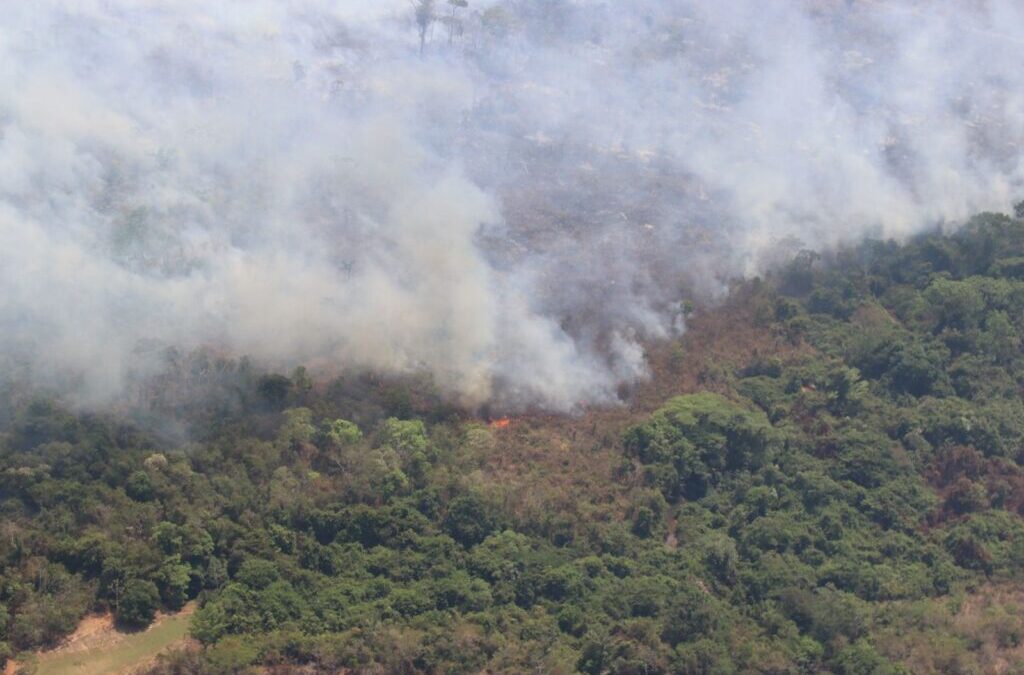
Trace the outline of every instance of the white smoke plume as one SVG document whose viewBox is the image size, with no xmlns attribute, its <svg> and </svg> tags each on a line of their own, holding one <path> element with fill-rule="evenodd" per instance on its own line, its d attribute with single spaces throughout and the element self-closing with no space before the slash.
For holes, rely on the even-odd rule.
<svg viewBox="0 0 1024 675">
<path fill-rule="evenodd" d="M 302 363 L 326 373 L 358 367 L 397 373 L 426 372 L 461 402 L 570 409 L 582 402 L 613 402 L 618 386 L 645 376 L 641 341 L 681 331 L 681 300 L 716 293 L 733 275 L 756 272 L 778 247 L 827 246 L 869 235 L 899 237 L 985 209 L 1004 210 L 1023 188 L 1024 12 L 1012 1 L 965 2 L 758 0 L 471 0 L 466 9 L 436 1 L 421 53 L 413 7 L 407 2 L 123 0 L 6 3 L 0 29 L 0 346 L 4 367 L 44 384 L 73 382 L 76 399 L 93 405 L 116 400 L 128 380 L 148 371 L 154 346 L 212 347 L 284 368 Z"/>
</svg>

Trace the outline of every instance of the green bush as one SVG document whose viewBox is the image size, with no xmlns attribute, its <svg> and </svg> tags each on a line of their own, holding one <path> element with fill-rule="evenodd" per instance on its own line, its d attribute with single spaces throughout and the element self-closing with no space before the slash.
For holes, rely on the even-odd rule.
<svg viewBox="0 0 1024 675">
<path fill-rule="evenodd" d="M 145 627 L 151 624 L 160 605 L 160 594 L 156 585 L 151 581 L 140 579 L 131 579 L 125 586 L 123 594 L 117 606 L 116 619 L 119 624 L 126 627 L 136 629 Z"/>
</svg>

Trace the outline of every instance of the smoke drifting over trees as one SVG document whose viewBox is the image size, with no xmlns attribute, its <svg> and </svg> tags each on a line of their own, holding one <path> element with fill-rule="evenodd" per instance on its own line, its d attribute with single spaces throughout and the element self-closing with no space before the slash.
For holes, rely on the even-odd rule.
<svg viewBox="0 0 1024 675">
<path fill-rule="evenodd" d="M 431 373 L 441 388 L 465 402 L 569 409 L 581 402 L 611 402 L 619 385 L 645 376 L 641 341 L 681 331 L 683 299 L 717 294 L 731 275 L 754 273 L 780 252 L 831 245 L 869 235 L 899 237 L 985 209 L 1006 210 L 1022 187 L 1024 12 L 1013 2 L 713 2 L 517 0 L 447 4 L 395 2 L 153 2 L 13 3 L 0 29 L 0 345 L 6 373 L 43 384 L 74 382 L 77 399 L 91 404 L 115 400 L 128 380 L 159 369 L 161 349 L 211 347 L 277 365 Z"/>
</svg>

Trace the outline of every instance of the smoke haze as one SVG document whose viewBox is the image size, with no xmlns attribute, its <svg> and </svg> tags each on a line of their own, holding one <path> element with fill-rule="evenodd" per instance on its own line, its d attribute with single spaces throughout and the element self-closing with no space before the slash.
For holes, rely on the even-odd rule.
<svg viewBox="0 0 1024 675">
<path fill-rule="evenodd" d="M 618 386 L 646 375 L 641 341 L 680 333 L 684 298 L 716 296 L 731 276 L 756 273 L 780 250 L 830 246 L 870 235 L 902 237 L 936 224 L 953 224 L 979 209 L 1004 210 L 1021 193 L 1024 176 L 1024 12 L 1013 2 L 729 0 L 708 1 L 472 0 L 465 10 L 438 1 L 422 54 L 412 7 L 406 2 L 205 2 L 180 0 L 39 2 L 5 4 L 0 37 L 0 348 L 6 371 L 45 385 L 71 386 L 78 401 L 99 405 L 116 399 L 129 380 L 158 370 L 160 349 L 211 347 L 285 368 L 304 363 L 320 373 L 360 367 L 394 373 L 430 372 L 441 389 L 465 403 L 568 410 L 582 402 L 614 402 Z"/>
</svg>

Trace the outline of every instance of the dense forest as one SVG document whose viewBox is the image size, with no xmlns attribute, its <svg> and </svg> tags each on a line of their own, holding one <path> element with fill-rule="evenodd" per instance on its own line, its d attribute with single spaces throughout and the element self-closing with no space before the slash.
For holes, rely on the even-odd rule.
<svg viewBox="0 0 1024 675">
<path fill-rule="evenodd" d="M 693 308 L 683 339 L 650 347 L 651 380 L 624 394 L 624 405 L 566 416 L 528 414 L 498 422 L 448 405 L 424 379 L 385 379 L 361 372 L 320 384 L 301 369 L 280 375 L 212 353 L 168 354 L 168 374 L 136 397 L 147 413 L 90 414 L 6 384 L 0 438 L 0 647 L 4 658 L 57 643 L 89 611 L 109 609 L 125 629 L 145 627 L 159 610 L 171 611 L 196 598 L 192 647 L 162 656 L 152 673 L 232 673 L 263 668 L 317 672 L 753 673 L 1015 672 L 1024 666 L 1024 397 L 1024 219 L 983 213 L 952 234 L 929 233 L 904 244 L 874 240 L 827 255 L 807 252 L 765 277 L 737 283 L 721 303 Z"/>
</svg>

